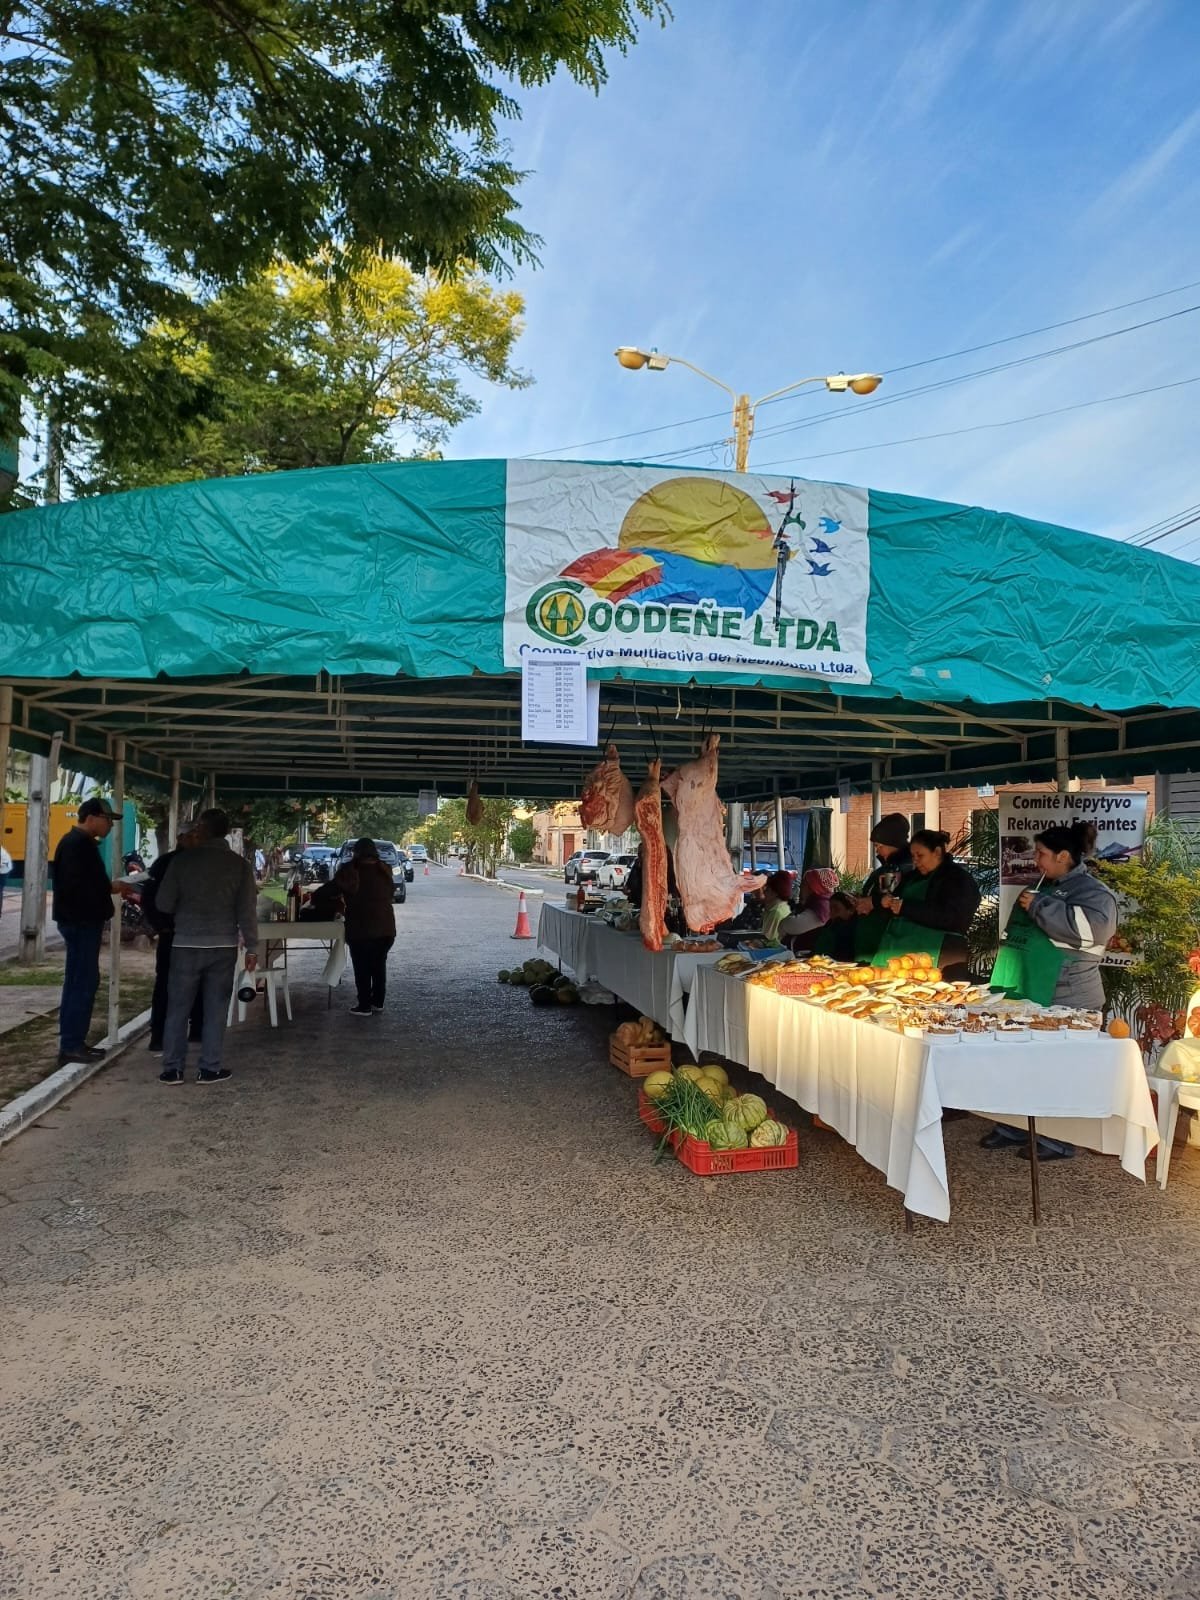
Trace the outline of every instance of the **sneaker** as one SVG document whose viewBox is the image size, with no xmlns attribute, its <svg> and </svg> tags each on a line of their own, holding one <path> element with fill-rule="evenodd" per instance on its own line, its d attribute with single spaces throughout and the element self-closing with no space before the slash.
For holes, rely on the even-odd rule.
<svg viewBox="0 0 1200 1600">
<path fill-rule="evenodd" d="M 353 1016 L 364 1017 L 372 1015 L 372 1009 L 369 1005 L 365 1006 L 357 1004 L 350 1008 L 349 1014 Z"/>
<path fill-rule="evenodd" d="M 384 1006 L 381 1004 L 377 1005 L 373 1004 L 370 1010 L 374 1013 L 380 1013 L 384 1010 Z"/>
<path fill-rule="evenodd" d="M 202 1084 L 216 1083 L 228 1080 L 232 1075 L 231 1069 L 222 1068 L 215 1070 L 206 1070 L 202 1069 L 198 1072 L 197 1081 Z"/>
<path fill-rule="evenodd" d="M 159 1082 L 166 1084 L 181 1084 L 185 1081 L 181 1070 L 177 1068 L 172 1069 L 168 1068 L 159 1074 Z"/>
<path fill-rule="evenodd" d="M 149 1054 L 160 1055 L 163 1053 L 163 1045 L 161 1041 L 150 1041 L 147 1047 Z"/>
<path fill-rule="evenodd" d="M 85 1044 L 82 1048 L 82 1054 L 84 1058 L 89 1061 L 97 1061 L 105 1058 L 107 1051 L 98 1047 Z"/>
</svg>

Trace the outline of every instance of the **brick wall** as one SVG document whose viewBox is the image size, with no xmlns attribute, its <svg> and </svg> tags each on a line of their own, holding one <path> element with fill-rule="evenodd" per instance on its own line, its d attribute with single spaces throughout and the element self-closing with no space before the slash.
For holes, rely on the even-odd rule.
<svg viewBox="0 0 1200 1600">
<path fill-rule="evenodd" d="M 996 795 L 980 797 L 975 787 L 939 790 L 939 818 L 937 826 L 954 840 L 968 829 L 972 810 L 996 810 L 998 794 L 1017 790 L 1051 791 L 1054 785 L 1046 784 L 996 785 Z M 846 870 L 864 874 L 873 863 L 873 853 L 869 839 L 871 824 L 871 796 L 866 794 L 851 796 L 850 811 L 846 818 Z M 908 817 L 913 828 L 933 824 L 920 818 L 926 809 L 926 791 L 883 793 L 882 813 L 899 811 Z M 1130 783 L 1112 786 L 1142 790 L 1149 795 L 1148 820 L 1153 814 L 1155 784 L 1153 776 L 1137 778 Z M 1077 787 L 1082 791 L 1093 791 L 1107 787 L 1101 780 L 1081 780 Z"/>
</svg>

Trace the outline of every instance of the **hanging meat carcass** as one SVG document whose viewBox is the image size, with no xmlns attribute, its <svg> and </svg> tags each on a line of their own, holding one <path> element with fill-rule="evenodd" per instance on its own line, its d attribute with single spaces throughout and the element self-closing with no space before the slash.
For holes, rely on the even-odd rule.
<svg viewBox="0 0 1200 1600">
<path fill-rule="evenodd" d="M 678 836 L 674 860 L 676 877 L 688 927 L 696 932 L 708 932 L 734 915 L 741 894 L 763 886 L 764 876 L 748 877 L 734 871 L 725 842 L 722 808 L 717 793 L 719 735 L 711 734 L 705 739 L 701 755 L 668 775 L 661 786 L 678 814 Z"/>
<path fill-rule="evenodd" d="M 484 812 L 483 803 L 479 794 L 477 781 L 472 780 L 469 786 L 466 803 L 466 821 L 474 827 L 484 820 Z"/>
<path fill-rule="evenodd" d="M 604 758 L 592 769 L 585 782 L 579 808 L 582 826 L 607 834 L 620 835 L 632 826 L 634 818 L 634 799 L 631 783 L 622 771 L 616 746 L 611 743 L 607 746 Z"/>
<path fill-rule="evenodd" d="M 660 777 L 661 762 L 656 758 L 649 763 L 646 779 L 638 793 L 634 807 L 636 824 L 642 840 L 642 884 L 639 923 L 643 944 L 652 951 L 661 951 L 666 930 L 665 919 L 668 885 L 667 850 L 663 828 Z"/>
</svg>

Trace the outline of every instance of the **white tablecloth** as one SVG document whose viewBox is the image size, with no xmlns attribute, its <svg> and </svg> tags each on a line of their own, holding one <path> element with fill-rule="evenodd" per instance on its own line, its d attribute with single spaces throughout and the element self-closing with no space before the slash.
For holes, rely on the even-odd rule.
<svg viewBox="0 0 1200 1600">
<path fill-rule="evenodd" d="M 696 973 L 720 959 L 721 951 L 698 954 L 680 954 L 667 950 L 655 953 L 646 949 L 637 933 L 624 934 L 590 916 L 544 902 L 538 926 L 538 946 L 556 955 L 581 981 L 593 978 L 645 1015 L 651 1017 L 675 1039 L 685 1038 L 685 997 L 692 988 Z"/>
<path fill-rule="evenodd" d="M 1146 1158 L 1159 1136 L 1140 1054 L 1136 1044 L 1084 1033 L 1023 1041 L 942 1041 L 911 1038 L 813 1006 L 713 971 L 699 973 L 691 1000 L 688 1041 L 695 1054 L 708 1049 L 748 1066 L 837 1130 L 904 1195 L 909 1210 L 948 1221 L 949 1197 L 941 1119 L 943 1107 L 971 1110 L 1019 1125 L 1033 1115 L 1041 1132 L 1120 1157 L 1124 1170 L 1144 1181 Z M 744 1054 L 732 1049 L 745 1036 Z"/>
<path fill-rule="evenodd" d="M 347 957 L 344 923 L 338 920 L 329 921 L 281 922 L 272 921 L 258 923 L 259 952 L 262 963 L 266 965 L 270 963 L 272 946 L 299 944 L 317 942 L 328 947 L 328 956 L 321 974 L 321 981 L 332 988 L 337 986 L 345 969 Z"/>
</svg>

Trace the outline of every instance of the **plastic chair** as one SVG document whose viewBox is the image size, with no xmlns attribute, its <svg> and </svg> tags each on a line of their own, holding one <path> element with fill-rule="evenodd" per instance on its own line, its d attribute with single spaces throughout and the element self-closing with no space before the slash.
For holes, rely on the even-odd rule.
<svg viewBox="0 0 1200 1600">
<path fill-rule="evenodd" d="M 1180 1082 L 1173 1096 L 1166 1124 L 1165 1134 L 1161 1141 L 1156 1174 L 1160 1188 L 1165 1188 L 1167 1179 L 1180 1108 L 1200 1112 L 1200 1083 Z"/>
<path fill-rule="evenodd" d="M 293 1020 L 286 959 L 280 959 L 270 966 L 258 969 L 250 976 L 256 984 L 261 982 L 264 988 L 271 1027 L 278 1027 L 278 996 L 282 994 L 287 1020 Z M 246 976 L 244 968 L 239 964 L 234 981 L 227 1018 L 227 1025 L 232 1025 L 235 1012 L 239 1023 L 246 1019 L 247 1004 L 238 998 L 238 988 Z"/>
</svg>

